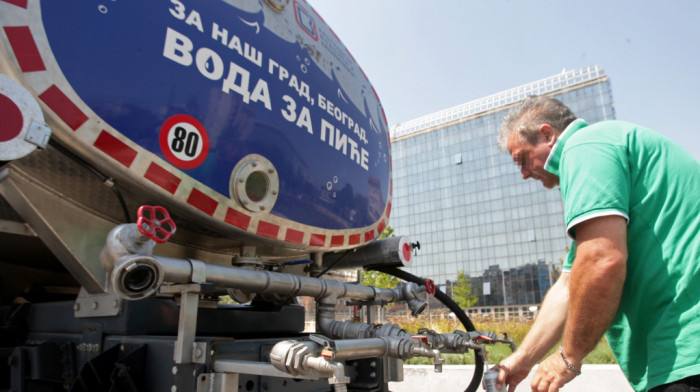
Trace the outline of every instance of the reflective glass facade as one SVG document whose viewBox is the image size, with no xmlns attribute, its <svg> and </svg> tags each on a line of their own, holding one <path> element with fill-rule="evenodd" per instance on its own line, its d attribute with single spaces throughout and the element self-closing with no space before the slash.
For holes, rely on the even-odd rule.
<svg viewBox="0 0 700 392">
<path fill-rule="evenodd" d="M 540 295 L 516 295 L 517 290 L 505 286 L 511 281 L 508 276 L 522 275 L 521 271 L 527 264 L 559 266 L 571 241 L 566 236 L 563 214 L 563 204 L 558 190 L 547 190 L 534 180 L 523 181 L 518 168 L 509 155 L 498 150 L 496 138 L 503 117 L 515 103 L 529 95 L 551 95 L 565 103 L 580 117 L 591 123 L 615 118 L 610 83 L 601 68 L 591 67 L 563 73 L 395 126 L 392 130 L 393 186 L 391 225 L 397 234 L 410 236 L 412 242 L 419 241 L 421 247 L 408 270 L 416 275 L 432 278 L 439 286 L 455 280 L 458 270 L 464 270 L 476 282 L 483 281 L 479 277 L 502 273 L 500 283 L 489 284 L 490 290 L 503 294 L 498 302 L 513 303 L 541 299 Z M 483 296 L 483 284 L 474 290 Z M 535 279 L 543 280 L 536 274 L 530 274 Z"/>
</svg>

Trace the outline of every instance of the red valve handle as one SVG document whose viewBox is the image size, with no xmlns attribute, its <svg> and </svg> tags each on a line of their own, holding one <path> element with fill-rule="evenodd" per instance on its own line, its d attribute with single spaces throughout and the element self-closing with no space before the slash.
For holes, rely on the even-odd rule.
<svg viewBox="0 0 700 392">
<path fill-rule="evenodd" d="M 429 342 L 428 341 L 428 337 L 424 335 L 412 335 L 413 340 L 414 339 L 417 339 L 425 343 Z"/>
<path fill-rule="evenodd" d="M 166 243 L 176 231 L 176 225 L 165 208 L 160 206 L 150 206 L 144 205 L 139 208 L 137 214 L 138 215 L 137 224 L 138 230 L 144 235 L 148 237 L 157 243 Z"/>
<path fill-rule="evenodd" d="M 429 295 L 434 296 L 436 292 L 436 287 L 432 279 L 426 279 L 425 284 L 426 291 Z"/>
</svg>

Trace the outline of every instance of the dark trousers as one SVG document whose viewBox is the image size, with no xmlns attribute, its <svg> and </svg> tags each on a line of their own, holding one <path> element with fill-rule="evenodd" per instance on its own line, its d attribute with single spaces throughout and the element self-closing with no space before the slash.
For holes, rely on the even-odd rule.
<svg viewBox="0 0 700 392">
<path fill-rule="evenodd" d="M 700 392 L 700 375 L 696 375 L 687 378 L 670 383 L 662 385 L 653 388 L 648 392 Z"/>
</svg>

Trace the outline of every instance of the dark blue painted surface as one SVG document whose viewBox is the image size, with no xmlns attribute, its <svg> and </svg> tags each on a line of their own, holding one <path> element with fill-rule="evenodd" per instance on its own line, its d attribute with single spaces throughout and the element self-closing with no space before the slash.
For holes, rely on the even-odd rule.
<svg viewBox="0 0 700 392">
<path fill-rule="evenodd" d="M 203 125 L 210 142 L 205 160 L 193 168 L 183 168 L 171 159 L 172 164 L 201 183 L 228 197 L 231 172 L 240 159 L 251 153 L 263 155 L 278 169 L 280 180 L 280 193 L 272 214 L 301 223 L 327 229 L 355 228 L 372 225 L 381 218 L 389 192 L 389 168 L 388 133 L 379 104 L 366 80 L 352 59 L 306 3 L 293 1 L 294 12 L 283 13 L 289 36 L 265 27 L 265 23 L 276 23 L 259 8 L 246 12 L 224 2 L 166 1 L 131 1 L 103 2 L 104 8 L 90 0 L 65 2 L 42 1 L 43 20 L 51 48 L 62 71 L 81 99 L 112 127 L 150 152 L 168 160 L 159 143 L 162 125 L 174 115 L 183 114 L 193 117 Z M 322 141 L 322 118 L 367 151 L 366 164 L 351 158 L 350 141 L 345 154 L 329 144 L 328 133 Z M 241 74 L 249 73 L 248 93 L 258 87 L 257 101 L 235 90 L 224 91 L 231 69 L 239 69 L 235 83 L 241 85 Z M 319 94 L 334 104 L 335 113 L 344 113 L 365 130 L 366 145 L 343 120 L 321 108 Z M 359 87 L 364 95 L 359 106 L 347 99 L 348 94 L 338 81 L 340 74 L 345 86 Z M 239 54 L 237 48 L 245 52 L 246 45 L 260 55 L 260 65 Z M 225 46 L 220 35 L 212 38 L 213 23 L 228 32 Z M 288 101 L 296 102 L 296 119 L 290 123 Z M 296 35 L 314 46 L 312 52 L 300 44 Z M 308 85 L 308 94 L 300 94 L 295 86 Z M 290 75 L 280 77 L 280 68 L 280 64 Z M 304 106 L 308 111 L 297 125 Z M 204 61 L 197 65 L 198 51 Z M 328 51 L 335 46 L 344 50 Z"/>
</svg>

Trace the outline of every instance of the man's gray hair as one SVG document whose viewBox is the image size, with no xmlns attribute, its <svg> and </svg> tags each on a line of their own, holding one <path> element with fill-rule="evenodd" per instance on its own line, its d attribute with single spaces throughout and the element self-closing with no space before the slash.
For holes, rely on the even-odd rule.
<svg viewBox="0 0 700 392">
<path fill-rule="evenodd" d="M 521 102 L 504 117 L 501 128 L 497 138 L 500 151 L 507 151 L 507 145 L 510 135 L 515 131 L 521 142 L 537 143 L 539 128 L 542 124 L 548 124 L 555 128 L 557 136 L 572 122 L 578 118 L 568 107 L 558 100 L 550 97 L 542 96 L 530 96 Z"/>
</svg>

